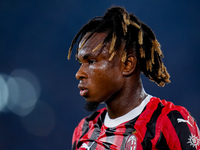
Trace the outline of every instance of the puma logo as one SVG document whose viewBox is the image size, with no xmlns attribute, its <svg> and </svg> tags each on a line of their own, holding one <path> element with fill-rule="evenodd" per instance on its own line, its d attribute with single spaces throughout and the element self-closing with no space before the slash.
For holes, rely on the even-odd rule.
<svg viewBox="0 0 200 150">
<path fill-rule="evenodd" d="M 83 148 L 87 148 L 85 149 L 89 150 L 90 147 L 85 143 L 83 143 L 81 147 Z"/>
<path fill-rule="evenodd" d="M 187 123 L 192 127 L 193 127 L 191 123 L 189 121 L 189 115 L 187 120 L 185 120 L 181 118 L 177 118 L 177 122 L 180 123 L 182 122 Z"/>
<path fill-rule="evenodd" d="M 85 149 L 90 150 L 92 145 L 96 142 L 94 142 L 89 146 L 85 143 L 82 144 L 81 148 L 87 148 Z"/>
</svg>

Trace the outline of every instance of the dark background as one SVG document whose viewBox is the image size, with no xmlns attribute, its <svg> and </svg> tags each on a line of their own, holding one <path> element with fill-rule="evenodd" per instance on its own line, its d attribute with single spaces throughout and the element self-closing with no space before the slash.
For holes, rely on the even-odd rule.
<svg viewBox="0 0 200 150">
<path fill-rule="evenodd" d="M 85 100 L 79 96 L 79 91 L 77 87 L 78 81 L 74 78 L 79 65 L 74 59 L 74 51 L 70 61 L 67 60 L 67 52 L 73 37 L 81 27 L 84 24 L 90 19 L 96 16 L 102 16 L 108 7 L 115 5 L 125 6 L 128 12 L 132 12 L 144 22 L 151 27 L 156 34 L 158 40 L 161 44 L 164 55 L 164 62 L 167 67 L 170 74 L 172 83 L 168 84 L 163 88 L 159 87 L 154 83 L 145 78 L 143 79 L 146 92 L 164 99 L 171 101 L 177 105 L 181 105 L 187 108 L 196 119 L 200 123 L 200 113 L 199 106 L 200 88 L 199 69 L 200 61 L 199 57 L 200 51 L 199 39 L 200 29 L 199 30 L 200 22 L 200 0 L 161 0 L 102 0 L 100 1 L 94 0 L 0 0 L 0 73 L 1 79 L 7 84 L 10 78 L 15 76 L 29 78 L 30 83 L 34 85 L 36 92 L 38 89 L 37 100 L 33 106 L 32 111 L 24 115 L 19 115 L 5 105 L 0 111 L 0 150 L 67 150 L 71 148 L 71 139 L 73 131 L 80 120 L 89 113 L 84 111 L 83 107 Z M 25 92 L 28 87 L 20 92 L 29 98 L 30 94 Z M 23 74 L 23 72 L 28 72 L 32 74 L 32 79 Z M 8 100 L 16 96 L 10 92 Z M 0 91 L 0 105 L 1 101 L 2 90 Z M 16 72 L 21 70 L 22 74 Z M 0 85 L 0 90 L 3 89 Z M 18 108 L 19 112 L 22 109 Z M 17 106 L 16 103 L 13 107 Z"/>
</svg>

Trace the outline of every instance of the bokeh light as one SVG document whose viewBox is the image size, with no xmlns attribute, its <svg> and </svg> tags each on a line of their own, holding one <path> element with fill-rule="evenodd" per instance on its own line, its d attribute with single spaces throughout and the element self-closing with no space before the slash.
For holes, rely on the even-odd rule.
<svg viewBox="0 0 200 150">
<path fill-rule="evenodd" d="M 53 129 L 53 128 L 55 125 L 55 114 L 51 107 L 46 103 L 42 101 L 38 101 L 36 105 L 34 110 L 28 115 L 24 117 L 21 118 L 21 121 L 25 129 L 29 132 L 34 135 L 41 136 L 46 136 L 50 134 Z"/>
<path fill-rule="evenodd" d="M 7 103 L 8 99 L 8 87 L 4 78 L 3 75 L 0 74 L 0 111 L 4 110 L 5 107 Z"/>
<path fill-rule="evenodd" d="M 23 78 L 17 77 L 10 77 L 7 82 L 8 87 L 9 91 L 9 97 L 8 101 L 7 106 L 12 112 L 20 116 L 24 116 L 30 113 L 32 110 L 33 109 L 38 97 L 37 96 L 36 92 L 33 86 L 30 82 Z"/>
<path fill-rule="evenodd" d="M 23 69 L 16 69 L 9 75 L 0 75 L 0 111 L 2 111 L 6 108 L 12 112 L 20 116 L 25 116 L 29 114 L 34 108 L 37 101 L 40 95 L 41 88 L 38 80 L 34 74 L 27 70 Z"/>
</svg>

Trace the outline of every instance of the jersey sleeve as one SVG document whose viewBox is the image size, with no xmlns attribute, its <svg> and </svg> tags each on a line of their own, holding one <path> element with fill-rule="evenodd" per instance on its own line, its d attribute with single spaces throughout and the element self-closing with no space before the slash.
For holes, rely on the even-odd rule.
<svg viewBox="0 0 200 150">
<path fill-rule="evenodd" d="M 169 112 L 166 116 L 163 122 L 163 124 L 161 132 L 161 137 L 162 144 L 159 144 L 158 147 L 162 147 L 159 149 L 163 149 L 162 148 L 164 144 L 166 149 L 175 150 L 173 149 L 180 150 L 200 150 L 200 135 L 198 127 L 194 119 L 184 107 L 182 107 L 178 106 L 177 108 Z"/>
</svg>

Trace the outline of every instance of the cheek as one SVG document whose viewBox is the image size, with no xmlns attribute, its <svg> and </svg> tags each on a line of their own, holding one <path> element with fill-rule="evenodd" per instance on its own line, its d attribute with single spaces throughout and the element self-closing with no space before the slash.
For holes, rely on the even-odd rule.
<svg viewBox="0 0 200 150">
<path fill-rule="evenodd" d="M 115 87 L 113 86 L 119 86 L 123 80 L 122 77 L 123 79 L 123 77 L 118 67 L 113 68 L 110 66 L 106 64 L 102 65 L 99 66 L 101 67 L 91 67 L 90 71 L 91 69 L 90 77 L 89 77 L 91 80 L 92 85 L 96 87 L 103 88 L 100 90 L 106 89 L 104 88 L 108 89 L 111 89 Z"/>
<path fill-rule="evenodd" d="M 102 82 L 106 81 L 107 80 L 112 77 L 112 74 L 116 74 L 118 72 L 110 66 L 107 62 L 103 63 L 99 63 L 95 65 L 91 66 L 90 67 L 90 77 L 93 79 L 98 80 Z"/>
</svg>

